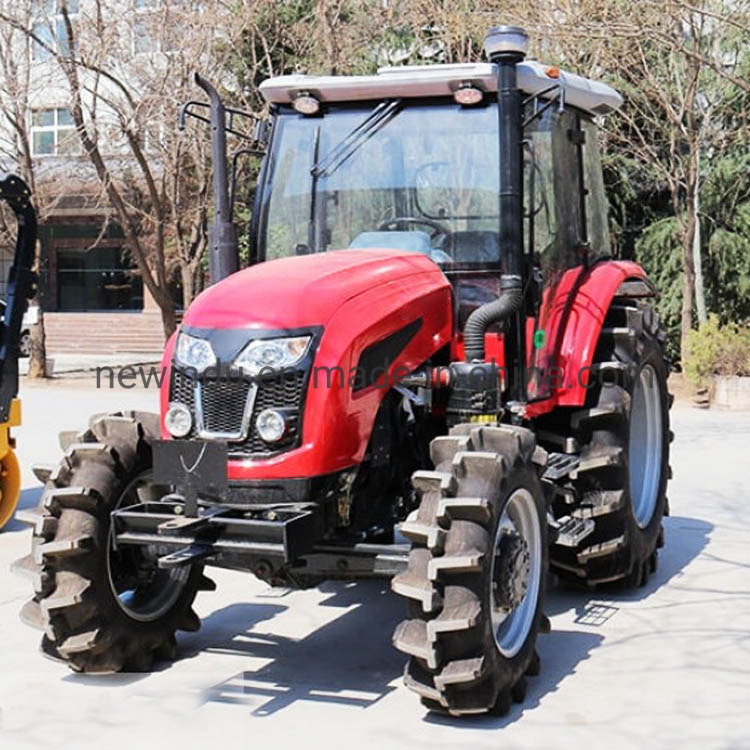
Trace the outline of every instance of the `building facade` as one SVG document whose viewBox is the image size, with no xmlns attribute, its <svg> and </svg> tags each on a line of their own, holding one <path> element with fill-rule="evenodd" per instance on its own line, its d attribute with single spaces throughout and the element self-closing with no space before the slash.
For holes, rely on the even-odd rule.
<svg viewBox="0 0 750 750">
<path fill-rule="evenodd" d="M 159 351 L 164 343 L 160 312 L 146 288 L 89 157 L 84 155 L 71 112 L 71 92 L 55 53 L 70 54 L 63 7 L 83 48 L 94 43 L 89 36 L 95 9 L 103 10 L 118 27 L 112 38 L 123 48 L 111 56 L 118 66 L 113 73 L 137 93 L 144 69 L 160 65 L 158 58 L 165 55 L 172 35 L 164 31 L 168 3 L 185 4 L 180 0 L 33 0 L 22 19 L 32 35 L 16 32 L 14 54 L 21 70 L 16 81 L 5 82 L 6 107 L 24 101 L 23 119 L 40 211 L 39 239 L 41 244 L 40 301 L 44 316 L 48 352 L 78 352 Z M 123 122 L 116 122 L 117 110 L 108 111 L 106 105 L 117 93 L 116 87 L 108 87 L 107 77 L 84 71 L 82 82 L 87 119 L 105 156 L 114 163 L 117 174 L 139 173 L 123 143 Z M 0 170 L 14 171 L 23 160 L 20 135 L 2 121 L 0 125 Z M 13 253 L 8 242 L 0 250 L 0 272 L 4 286 Z M 13 91 L 21 81 L 26 89 Z M 18 7 L 6 0 L 5 7 Z"/>
</svg>

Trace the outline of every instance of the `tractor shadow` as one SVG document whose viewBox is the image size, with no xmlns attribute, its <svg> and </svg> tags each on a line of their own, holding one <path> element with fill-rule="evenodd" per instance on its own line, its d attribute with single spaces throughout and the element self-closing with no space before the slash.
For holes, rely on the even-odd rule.
<svg viewBox="0 0 750 750">
<path fill-rule="evenodd" d="M 217 650 L 210 647 L 215 643 L 226 639 L 231 640 L 237 630 L 237 623 L 242 622 L 249 630 L 261 622 L 272 618 L 287 608 L 282 606 L 261 604 L 239 603 L 230 605 L 219 610 L 202 620 L 201 629 L 198 633 L 178 633 L 178 655 L 176 661 L 182 661 L 196 656 L 203 650 Z M 173 667 L 173 661 L 156 661 L 147 672 L 121 672 L 113 674 L 92 675 L 71 673 L 62 678 L 64 681 L 96 688 L 115 688 L 128 686 L 150 677 L 152 674 L 165 671 Z"/>
<path fill-rule="evenodd" d="M 33 508 L 38 505 L 43 489 L 43 485 L 38 485 L 34 487 L 24 489 L 21 491 L 16 510 L 25 510 Z M 21 531 L 29 529 L 27 525 L 22 523 L 13 516 L 3 529 L 3 533 Z"/>
<path fill-rule="evenodd" d="M 423 718 L 426 723 L 448 726 L 461 730 L 486 730 L 503 728 L 516 722 L 526 713 L 537 708 L 545 696 L 556 691 L 568 676 L 574 674 L 578 665 L 589 658 L 592 651 L 600 645 L 604 638 L 602 634 L 573 630 L 553 630 L 550 634 L 538 636 L 537 647 L 540 657 L 541 669 L 540 676 L 527 678 L 527 686 L 526 697 L 522 703 L 513 703 L 511 708 L 505 716 L 499 717 L 484 715 L 456 717 L 427 711 Z"/>
<path fill-rule="evenodd" d="M 400 682 L 405 657 L 391 646 L 392 629 L 404 617 L 403 602 L 389 592 L 388 584 L 378 581 L 352 583 L 327 582 L 318 589 L 329 596 L 316 606 L 346 608 L 342 615 L 298 638 L 255 630 L 227 607 L 207 618 L 200 633 L 191 638 L 195 650 L 246 656 L 254 661 L 261 660 L 259 667 L 243 670 L 204 690 L 200 702 L 231 704 L 247 708 L 256 717 L 270 716 L 300 701 L 333 704 L 348 708 L 367 709 L 395 690 L 405 691 Z M 659 566 L 645 587 L 626 593 L 611 586 L 591 592 L 581 589 L 554 587 L 549 591 L 545 611 L 552 615 L 564 612 L 574 612 L 573 629 L 553 629 L 549 635 L 540 635 L 537 642 L 542 664 L 540 676 L 528 679 L 526 699 L 503 717 L 465 717 L 461 719 L 425 712 L 424 721 L 471 730 L 507 726 L 538 706 L 545 695 L 555 691 L 604 640 L 604 632 L 598 630 L 618 609 L 618 603 L 640 601 L 674 578 L 704 549 L 714 526 L 702 520 L 670 516 L 665 522 L 666 546 L 660 552 Z M 264 604 L 248 606 L 255 622 L 272 617 L 285 607 Z M 301 603 L 289 601 L 289 608 Z M 262 607 L 260 616 L 254 607 Z M 416 695 L 407 696 L 416 703 Z M 290 599 L 301 595 L 292 593 Z"/>
<path fill-rule="evenodd" d="M 619 583 L 606 584 L 592 590 L 562 582 L 556 586 L 548 585 L 545 612 L 550 616 L 573 610 L 575 614 L 574 623 L 598 628 L 618 612 L 618 604 L 642 601 L 683 573 L 683 569 L 704 550 L 708 543 L 714 526 L 705 520 L 675 516 L 664 518 L 665 546 L 659 550 L 657 571 L 649 576 L 646 586 L 626 590 Z"/>
<path fill-rule="evenodd" d="M 380 582 L 358 582 L 353 584 L 325 583 L 320 589 L 333 595 L 320 605 L 349 608 L 341 616 L 299 639 L 229 627 L 221 635 L 204 627 L 202 647 L 212 652 L 239 654 L 269 661 L 256 669 L 239 672 L 204 691 L 200 702 L 217 702 L 247 707 L 255 717 L 269 716 L 302 701 L 335 704 L 343 707 L 362 709 L 370 708 L 395 690 L 401 690 L 419 711 L 417 696 L 406 692 L 401 683 L 405 657 L 393 648 L 390 638 L 394 627 L 404 616 L 403 600 L 390 593 L 388 585 Z M 480 728 L 511 723 L 539 704 L 542 697 L 553 690 L 599 645 L 603 638 L 601 634 L 573 631 L 554 631 L 549 635 L 539 636 L 538 645 L 543 670 L 539 677 L 529 679 L 526 700 L 501 719 L 482 717 L 466 720 L 425 712 L 424 721 Z"/>
<path fill-rule="evenodd" d="M 326 582 L 318 590 L 332 595 L 315 606 L 347 608 L 340 616 L 299 639 L 271 633 L 250 632 L 250 627 L 238 632 L 236 626 L 221 635 L 204 629 L 205 648 L 211 652 L 241 654 L 267 661 L 261 667 L 240 672 L 207 689 L 202 695 L 201 702 L 218 702 L 249 707 L 253 716 L 269 716 L 299 701 L 332 703 L 353 708 L 368 708 L 398 687 L 393 683 L 403 672 L 404 658 L 392 647 L 391 636 L 396 625 L 403 617 L 403 602 L 391 593 L 386 581 L 361 581 L 354 583 Z"/>
</svg>

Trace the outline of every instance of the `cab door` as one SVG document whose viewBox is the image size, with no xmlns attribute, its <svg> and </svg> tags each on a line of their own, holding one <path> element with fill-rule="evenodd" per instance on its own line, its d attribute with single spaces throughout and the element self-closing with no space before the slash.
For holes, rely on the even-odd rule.
<svg viewBox="0 0 750 750">
<path fill-rule="evenodd" d="M 553 105 L 540 116 L 530 121 L 525 131 L 525 216 L 527 261 L 532 268 L 538 293 L 527 312 L 527 360 L 529 368 L 527 392 L 529 400 L 547 399 L 562 382 L 562 373 L 566 363 L 559 360 L 561 336 L 570 315 L 573 298 L 595 257 L 610 252 L 606 218 L 606 199 L 603 191 L 595 127 L 583 114 L 571 108 L 560 111 Z"/>
</svg>

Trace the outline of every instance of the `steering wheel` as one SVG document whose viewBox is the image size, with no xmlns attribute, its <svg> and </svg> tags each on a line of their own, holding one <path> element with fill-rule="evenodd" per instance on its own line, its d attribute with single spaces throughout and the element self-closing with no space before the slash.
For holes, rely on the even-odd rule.
<svg viewBox="0 0 750 750">
<path fill-rule="evenodd" d="M 398 224 L 415 224 L 429 227 L 433 230 L 430 234 L 431 241 L 435 244 L 436 239 L 441 236 L 446 237 L 451 234 L 451 230 L 439 222 L 428 218 L 410 217 L 397 217 L 381 223 L 378 227 L 376 231 L 390 231 L 395 230 Z"/>
</svg>

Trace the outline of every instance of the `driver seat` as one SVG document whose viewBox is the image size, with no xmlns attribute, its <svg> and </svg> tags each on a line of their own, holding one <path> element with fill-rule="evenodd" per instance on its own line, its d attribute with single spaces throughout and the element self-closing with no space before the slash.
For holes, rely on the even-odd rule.
<svg viewBox="0 0 750 750">
<path fill-rule="evenodd" d="M 499 240 L 497 232 L 486 230 L 470 230 L 454 232 L 448 235 L 443 250 L 451 256 L 455 263 L 498 263 L 500 256 Z"/>
</svg>

